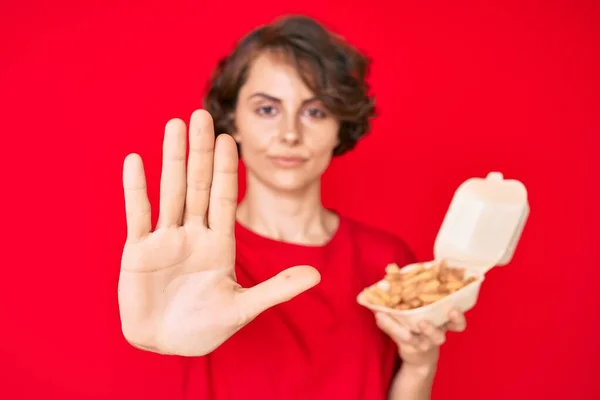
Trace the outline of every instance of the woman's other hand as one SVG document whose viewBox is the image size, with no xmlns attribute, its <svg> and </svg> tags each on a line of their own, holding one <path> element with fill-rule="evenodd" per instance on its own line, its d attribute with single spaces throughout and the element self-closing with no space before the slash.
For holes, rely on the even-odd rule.
<svg viewBox="0 0 600 400">
<path fill-rule="evenodd" d="M 419 325 L 419 332 L 413 332 L 401 325 L 399 321 L 392 315 L 380 312 L 375 314 L 377 325 L 394 340 L 398 347 L 400 356 L 404 365 L 419 368 L 435 368 L 439 357 L 439 351 L 440 347 L 446 340 L 446 331 L 460 332 L 466 330 L 466 320 L 464 314 L 457 310 L 453 310 L 449 316 L 449 321 L 445 326 L 437 328 L 427 321 L 422 321 Z"/>
</svg>

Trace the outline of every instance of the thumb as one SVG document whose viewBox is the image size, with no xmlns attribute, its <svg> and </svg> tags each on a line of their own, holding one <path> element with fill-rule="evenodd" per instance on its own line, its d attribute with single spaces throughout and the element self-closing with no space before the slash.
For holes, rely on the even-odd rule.
<svg viewBox="0 0 600 400">
<path fill-rule="evenodd" d="M 295 266 L 285 270 L 265 281 L 239 293 L 236 299 L 245 323 L 255 318 L 261 313 L 269 308 L 289 300 L 318 284 L 321 278 L 319 272 L 314 268 L 310 266 Z"/>
</svg>

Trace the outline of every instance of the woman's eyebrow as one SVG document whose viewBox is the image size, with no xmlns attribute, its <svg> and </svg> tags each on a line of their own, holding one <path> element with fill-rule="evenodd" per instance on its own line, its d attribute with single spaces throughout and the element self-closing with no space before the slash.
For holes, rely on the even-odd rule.
<svg viewBox="0 0 600 400">
<path fill-rule="evenodd" d="M 258 92 L 253 94 L 248 98 L 249 100 L 255 97 L 258 97 L 266 99 L 276 103 L 282 103 L 282 100 L 274 96 L 261 92 Z M 319 99 L 318 98 L 313 96 L 313 97 L 303 100 L 302 104 L 304 105 L 314 101 Z"/>
</svg>

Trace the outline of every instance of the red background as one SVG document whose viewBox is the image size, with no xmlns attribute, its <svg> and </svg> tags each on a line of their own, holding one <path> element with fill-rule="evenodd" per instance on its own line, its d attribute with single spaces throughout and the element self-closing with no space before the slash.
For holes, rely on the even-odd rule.
<svg viewBox="0 0 600 400">
<path fill-rule="evenodd" d="M 120 334 L 116 289 L 125 224 L 121 184 L 122 159 L 133 150 L 144 156 L 153 204 L 157 201 L 163 124 L 171 117 L 187 117 L 199 105 L 204 84 L 218 57 L 229 51 L 235 40 L 253 27 L 283 13 L 300 11 L 319 17 L 374 58 L 372 81 L 381 114 L 371 135 L 352 153 L 336 161 L 325 177 L 324 201 L 345 213 L 407 237 L 421 259 L 431 257 L 434 237 L 455 188 L 465 179 L 497 169 L 529 186 L 532 213 L 512 264 L 490 272 L 477 307 L 468 314 L 470 326 L 466 333 L 452 335 L 445 346 L 434 393 L 434 399 L 598 399 L 600 383 L 593 372 L 599 354 L 598 259 L 597 162 L 594 139 L 599 130 L 599 16 L 597 4 L 572 1 L 402 1 L 302 1 L 295 7 L 269 0 L 257 2 L 104 1 L 67 4 L 22 2 L 1 5 L 0 94 L 3 231 L 0 348 L 0 399 L 68 399 L 175 398 L 181 386 L 176 360 L 138 351 L 127 345 Z"/>
</svg>

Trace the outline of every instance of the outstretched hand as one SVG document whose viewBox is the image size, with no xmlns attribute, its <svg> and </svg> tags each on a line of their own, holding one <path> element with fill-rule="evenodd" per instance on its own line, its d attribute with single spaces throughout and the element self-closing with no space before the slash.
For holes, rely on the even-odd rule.
<svg viewBox="0 0 600 400">
<path fill-rule="evenodd" d="M 127 225 L 127 239 L 123 250 L 118 290 L 118 296 L 123 334 L 130 343 L 139 348 L 159 353 L 189 356 L 199 356 L 211 352 L 246 324 L 267 309 L 294 297 L 319 283 L 320 275 L 313 267 L 298 266 L 287 269 L 270 279 L 251 288 L 243 288 L 235 281 L 235 241 L 234 232 L 237 203 L 237 174 L 238 160 L 236 144 L 230 135 L 220 135 L 215 139 L 212 116 L 204 110 L 197 110 L 192 114 L 189 130 L 189 153 L 186 167 L 186 124 L 177 118 L 166 124 L 163 148 L 163 160 L 160 187 L 160 208 L 157 226 L 152 231 L 151 220 L 151 206 L 147 195 L 146 180 L 141 157 L 136 154 L 129 154 L 124 161 L 123 179 Z"/>
</svg>

